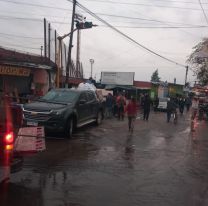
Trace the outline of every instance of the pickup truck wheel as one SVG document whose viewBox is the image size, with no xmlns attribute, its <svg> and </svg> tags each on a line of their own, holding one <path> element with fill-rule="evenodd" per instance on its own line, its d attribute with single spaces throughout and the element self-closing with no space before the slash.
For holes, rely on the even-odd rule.
<svg viewBox="0 0 208 206">
<path fill-rule="evenodd" d="M 96 118 L 96 124 L 99 125 L 102 123 L 103 116 L 101 111 L 99 111 Z"/>
<path fill-rule="evenodd" d="M 74 123 L 72 119 L 69 119 L 67 123 L 67 125 L 66 129 L 65 134 L 67 138 L 71 138 L 73 133 Z"/>
</svg>

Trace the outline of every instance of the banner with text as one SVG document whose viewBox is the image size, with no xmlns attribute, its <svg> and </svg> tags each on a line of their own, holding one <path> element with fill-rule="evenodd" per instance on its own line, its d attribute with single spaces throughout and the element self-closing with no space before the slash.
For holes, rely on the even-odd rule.
<svg viewBox="0 0 208 206">
<path fill-rule="evenodd" d="M 101 83 L 103 84 L 120 85 L 130 85 L 132 86 L 134 82 L 134 74 L 136 73 L 132 72 L 102 72 L 101 75 Z"/>
</svg>

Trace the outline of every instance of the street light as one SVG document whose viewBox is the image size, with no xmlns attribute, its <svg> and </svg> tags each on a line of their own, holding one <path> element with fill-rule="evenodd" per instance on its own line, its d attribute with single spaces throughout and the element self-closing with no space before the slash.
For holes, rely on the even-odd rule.
<svg viewBox="0 0 208 206">
<path fill-rule="evenodd" d="M 93 74 L 92 75 L 93 71 L 93 69 L 94 59 L 91 59 L 89 60 L 91 64 L 91 78 Z"/>
<path fill-rule="evenodd" d="M 56 84 L 57 88 L 59 88 L 60 80 L 60 74 L 62 67 L 62 43 L 63 39 L 70 35 L 78 29 L 76 27 L 73 31 L 62 36 L 60 36 L 57 38 L 59 42 L 58 52 L 57 59 L 57 63 L 58 61 L 57 65 L 58 65 L 57 71 Z M 69 72 L 68 70 L 68 74 L 69 76 Z M 67 80 L 67 76 L 66 74 L 66 78 Z M 68 80 L 67 81 L 68 83 Z"/>
</svg>

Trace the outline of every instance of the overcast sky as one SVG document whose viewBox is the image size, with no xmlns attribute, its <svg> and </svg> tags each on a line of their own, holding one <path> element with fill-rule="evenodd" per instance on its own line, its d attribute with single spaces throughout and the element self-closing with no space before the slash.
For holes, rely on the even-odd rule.
<svg viewBox="0 0 208 206">
<path fill-rule="evenodd" d="M 139 43 L 163 56 L 179 63 L 185 65 L 187 57 L 191 52 L 193 47 L 205 37 L 208 35 L 208 28 L 163 28 L 166 27 L 179 27 L 208 26 L 198 0 L 97 0 L 79 0 L 78 2 L 86 7 L 103 19 Z M 98 26 L 81 32 L 81 60 L 83 64 L 85 77 L 89 77 L 90 73 L 90 64 L 89 59 L 94 59 L 93 74 L 98 81 L 101 71 L 118 71 L 135 72 L 135 80 L 150 81 L 151 76 L 155 69 L 159 69 L 159 75 L 163 81 L 173 82 L 175 77 L 178 83 L 184 83 L 185 75 L 185 68 L 166 61 L 158 57 L 153 55 L 125 38 L 94 18 L 78 7 L 76 11 L 84 16 Z M 52 21 L 52 26 L 62 35 L 69 32 L 71 19 L 72 7 L 72 3 L 66 0 L 32 0 L 28 2 L 27 0 L 0 0 L 0 45 L 25 51 L 40 54 L 40 48 L 43 43 L 43 27 L 42 18 L 46 17 L 48 21 Z M 208 2 L 204 0 L 202 4 L 205 12 L 208 16 Z M 189 82 L 196 79 L 190 71 L 188 78 Z M 73 57 L 75 59 L 76 49 L 74 46 L 73 51 Z M 22 4 L 22 2 L 39 5 L 38 6 Z M 76 45 L 76 33 L 74 39 L 74 45 Z M 48 8 L 43 6 L 48 6 L 54 8 Z M 31 38 L 22 38 L 26 36 Z M 68 38 L 66 42 L 68 45 Z"/>
</svg>

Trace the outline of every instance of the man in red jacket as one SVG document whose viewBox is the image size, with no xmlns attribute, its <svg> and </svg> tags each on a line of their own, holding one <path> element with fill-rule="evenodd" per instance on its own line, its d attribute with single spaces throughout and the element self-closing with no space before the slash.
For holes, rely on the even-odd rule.
<svg viewBox="0 0 208 206">
<path fill-rule="evenodd" d="M 135 120 L 137 113 L 137 108 L 135 98 L 131 97 L 131 99 L 126 108 L 126 110 L 128 118 L 128 123 L 129 131 L 130 131 L 132 130 L 133 132 L 133 128 L 134 124 L 133 126 L 133 121 Z"/>
<path fill-rule="evenodd" d="M 124 94 L 119 94 L 119 97 L 118 95 L 116 102 L 117 100 L 118 114 L 118 120 L 124 120 L 124 109 L 126 104 L 126 100 L 124 96 Z"/>
</svg>

